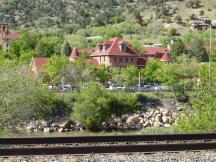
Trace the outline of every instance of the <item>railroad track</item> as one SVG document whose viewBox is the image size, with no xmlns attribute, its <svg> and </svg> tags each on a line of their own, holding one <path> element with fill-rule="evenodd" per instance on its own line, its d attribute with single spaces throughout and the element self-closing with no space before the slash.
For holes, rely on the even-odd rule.
<svg viewBox="0 0 216 162">
<path fill-rule="evenodd" d="M 146 135 L 124 136 L 102 136 L 64 137 L 51 137 L 29 138 L 0 138 L 0 143 L 2 147 L 0 147 L 0 156 L 8 156 L 31 155 L 48 155 L 71 154 L 80 154 L 103 153 L 114 153 L 143 152 L 157 152 L 161 151 L 165 152 L 172 151 L 177 152 L 175 151 L 200 150 L 216 150 L 216 134 L 178 134 L 176 135 Z M 148 144 L 129 144 L 126 143 L 134 142 L 158 142 L 162 142 L 166 141 L 167 143 L 163 144 L 158 143 Z M 89 146 L 69 146 L 69 144 L 79 144 L 83 143 L 92 144 Z M 106 143 L 113 143 L 113 145 L 103 145 Z M 115 143 L 125 142 L 126 144 L 117 144 Z M 102 145 L 97 145 L 95 144 L 102 143 Z M 41 145 L 46 145 L 42 148 Z M 191 141 L 188 143 L 184 141 Z M 61 144 L 64 146 L 57 146 Z M 175 142 L 173 143 L 168 143 L 170 142 Z M 11 147 L 4 147 L 9 146 Z"/>
</svg>

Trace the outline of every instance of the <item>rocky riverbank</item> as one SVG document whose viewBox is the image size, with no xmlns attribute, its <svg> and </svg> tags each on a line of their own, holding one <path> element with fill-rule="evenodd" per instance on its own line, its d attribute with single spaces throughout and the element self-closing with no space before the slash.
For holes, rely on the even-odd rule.
<svg viewBox="0 0 216 162">
<path fill-rule="evenodd" d="M 142 110 L 132 114 L 125 114 L 120 117 L 116 117 L 115 115 L 112 115 L 111 121 L 102 123 L 102 129 L 105 130 L 136 130 L 149 127 L 171 127 L 174 123 L 175 125 L 176 121 L 180 114 L 180 111 L 182 111 L 182 105 L 178 104 L 175 103 L 175 107 L 177 104 L 178 106 L 174 109 L 167 108 L 162 105 L 158 106 L 151 106 L 151 105 L 142 109 Z M 29 122 L 23 123 L 21 127 L 16 128 L 19 130 L 26 131 L 30 133 L 37 132 L 42 132 L 46 133 L 53 132 L 62 132 L 77 131 L 81 131 L 87 129 L 85 125 L 80 124 L 79 122 L 70 120 L 71 119 L 63 118 L 65 119 L 56 118 L 56 119 L 48 121 L 43 121 L 33 120 Z"/>
</svg>

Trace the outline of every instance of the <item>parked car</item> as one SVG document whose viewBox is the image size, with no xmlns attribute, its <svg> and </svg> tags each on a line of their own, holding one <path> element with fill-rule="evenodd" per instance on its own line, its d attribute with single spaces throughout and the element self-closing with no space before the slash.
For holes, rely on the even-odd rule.
<svg viewBox="0 0 216 162">
<path fill-rule="evenodd" d="M 109 88 L 107 89 L 112 90 L 123 90 L 127 87 L 124 86 L 121 86 L 117 84 L 110 84 Z"/>
</svg>

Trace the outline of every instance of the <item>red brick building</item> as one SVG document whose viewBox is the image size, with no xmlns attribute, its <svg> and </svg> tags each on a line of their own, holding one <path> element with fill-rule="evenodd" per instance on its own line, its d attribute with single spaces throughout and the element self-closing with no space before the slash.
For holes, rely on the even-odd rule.
<svg viewBox="0 0 216 162">
<path fill-rule="evenodd" d="M 156 59 L 164 62 L 168 62 L 171 61 L 169 56 L 170 50 L 168 48 L 158 47 L 146 47 L 144 50 L 144 54 L 146 57 L 148 61 L 156 60 Z"/>
<path fill-rule="evenodd" d="M 36 76 L 38 76 L 39 72 L 43 70 L 44 66 L 49 62 L 49 58 L 41 57 L 36 57 L 38 58 L 33 58 L 30 66 L 31 72 Z"/>
<path fill-rule="evenodd" d="M 114 38 L 108 41 L 102 42 L 97 45 L 97 49 L 96 51 L 92 53 L 91 57 L 94 59 L 96 59 L 99 64 L 103 64 L 107 66 L 120 67 L 125 67 L 129 65 L 137 65 L 141 67 L 141 66 L 145 66 L 146 60 L 147 59 L 142 58 L 137 51 L 133 48 L 131 44 L 118 38 Z"/>
<path fill-rule="evenodd" d="M 20 37 L 20 33 L 18 32 L 13 32 L 9 31 L 9 27 L 8 23 L 4 21 L 5 22 L 0 22 L 0 47 L 4 52 L 8 52 L 9 50 L 10 45 L 11 41 L 18 39 Z"/>
</svg>

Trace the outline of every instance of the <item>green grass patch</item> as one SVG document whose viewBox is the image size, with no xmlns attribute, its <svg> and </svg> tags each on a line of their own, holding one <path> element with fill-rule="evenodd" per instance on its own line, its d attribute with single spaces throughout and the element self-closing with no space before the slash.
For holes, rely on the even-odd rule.
<svg viewBox="0 0 216 162">
<path fill-rule="evenodd" d="M 160 134 L 158 135 L 163 134 L 180 134 L 182 133 L 179 128 L 172 126 L 174 127 L 166 128 L 158 128 L 154 127 L 144 128 L 138 133 L 141 135 L 145 135 L 145 134 L 147 135 Z"/>
</svg>

